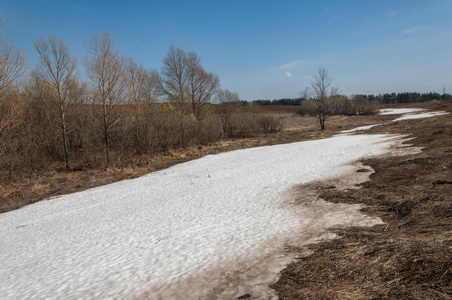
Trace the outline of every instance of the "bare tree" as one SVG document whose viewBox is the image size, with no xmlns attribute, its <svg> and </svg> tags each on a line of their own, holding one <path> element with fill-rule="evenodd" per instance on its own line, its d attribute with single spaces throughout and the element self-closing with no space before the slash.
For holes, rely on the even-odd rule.
<svg viewBox="0 0 452 300">
<path fill-rule="evenodd" d="M 163 94 L 167 96 L 169 101 L 177 103 L 186 103 L 186 86 L 187 82 L 186 69 L 186 52 L 180 48 L 176 48 L 172 45 L 171 45 L 166 56 L 163 61 L 162 76 L 160 80 L 160 87 Z"/>
<path fill-rule="evenodd" d="M 23 119 L 24 105 L 21 94 L 18 91 L 16 82 L 25 71 L 25 59 L 20 49 L 13 44 L 9 43 L 5 40 L 0 30 L 0 171 L 0 175 L 3 179 L 5 175 L 11 177 L 15 168 L 14 160 L 17 159 L 17 151 L 20 139 L 18 129 L 24 124 Z M 0 28 L 3 24 L 3 20 L 0 16 Z"/>
<path fill-rule="evenodd" d="M 206 72 L 200 63 L 200 59 L 195 52 L 186 52 L 178 47 L 170 46 L 168 53 L 163 62 L 162 75 L 160 81 L 160 85 L 162 93 L 167 96 L 168 100 L 176 103 L 181 107 L 185 109 L 189 108 L 190 111 L 198 121 L 202 117 L 202 113 L 206 103 L 210 102 L 211 98 L 219 88 L 219 77 L 213 74 Z"/>
<path fill-rule="evenodd" d="M 320 124 L 321 130 L 325 130 L 325 122 L 334 112 L 332 108 L 331 102 L 332 96 L 336 95 L 339 89 L 331 87 L 332 79 L 328 74 L 325 68 L 320 67 L 318 73 L 314 78 L 314 82 L 311 83 L 311 87 L 313 96 L 315 100 L 315 104 L 316 114 Z"/>
<path fill-rule="evenodd" d="M 0 97 L 10 89 L 18 78 L 24 74 L 25 70 L 25 59 L 20 49 L 17 48 L 13 45 L 7 43 L 4 39 L 0 38 Z"/>
<path fill-rule="evenodd" d="M 93 109 L 95 119 L 103 132 L 105 148 L 106 167 L 107 169 L 110 161 L 109 152 L 111 144 L 111 132 L 121 119 L 124 108 L 122 96 L 125 88 L 123 77 L 123 72 L 124 60 L 120 55 L 112 38 L 107 32 L 100 35 L 93 35 L 90 41 L 86 43 L 90 56 L 85 61 L 85 65 L 87 72 L 93 91 Z"/>
<path fill-rule="evenodd" d="M 133 133 L 134 141 L 138 149 L 142 152 L 148 151 L 147 147 L 149 136 L 147 133 L 149 125 L 149 121 L 147 117 L 151 103 L 155 102 L 157 98 L 158 78 L 158 74 L 154 71 L 149 70 L 137 64 L 130 56 L 125 63 L 125 76 L 127 91 L 128 102 L 131 108 L 133 124 Z"/>
<path fill-rule="evenodd" d="M 232 92 L 226 89 L 219 89 L 216 95 L 216 101 L 218 105 L 217 108 L 217 112 L 222 124 L 223 135 L 228 137 L 232 136 L 232 131 L 231 120 L 235 113 L 237 113 L 238 109 L 240 105 L 240 100 L 239 96 L 237 92 Z"/>
<path fill-rule="evenodd" d="M 0 33 L 0 97 L 1 97 L 12 88 L 15 82 L 18 78 L 24 74 L 25 70 L 25 58 L 20 49 L 13 44 L 7 42 L 4 38 L 2 33 Z M 0 28 L 3 22 L 2 18 L 0 18 Z"/>
<path fill-rule="evenodd" d="M 20 102 L 20 98 L 17 93 L 15 84 L 18 78 L 19 78 L 25 73 L 25 58 L 20 49 L 13 44 L 7 42 L 4 38 L 2 33 L 0 31 L 0 137 L 3 130 L 17 121 L 22 111 L 23 106 Z M 3 19 L 0 16 L 0 28 L 3 23 Z"/>
<path fill-rule="evenodd" d="M 217 91 L 219 87 L 219 80 L 218 76 L 212 73 L 207 73 L 203 68 L 200 63 L 200 59 L 195 52 L 189 52 L 187 58 L 187 64 L 188 92 L 187 92 L 191 106 L 193 114 L 197 120 L 202 119 L 205 105 L 210 102 L 211 98 Z"/>
<path fill-rule="evenodd" d="M 136 62 L 130 57 L 126 59 L 124 67 L 125 79 L 127 90 L 127 95 L 130 103 L 138 104 L 151 103 L 156 101 L 157 97 L 157 92 L 158 74 L 154 71 L 149 70 L 141 66 L 138 66 Z"/>
<path fill-rule="evenodd" d="M 299 105 L 302 105 L 303 101 L 309 100 L 311 93 L 311 89 L 310 91 L 309 87 L 304 87 L 306 88 L 298 93 L 299 101 Z"/>
<path fill-rule="evenodd" d="M 66 169 L 69 168 L 68 140 L 67 136 L 68 132 L 67 115 L 68 105 L 73 101 L 76 96 L 77 90 L 77 83 L 76 60 L 70 56 L 68 47 L 60 38 L 50 37 L 47 41 L 41 38 L 34 42 L 34 46 L 40 56 L 40 62 L 37 68 L 35 75 L 41 77 L 44 81 L 48 82 L 52 90 L 51 95 L 45 102 L 58 121 L 62 139 L 62 145 Z"/>
</svg>

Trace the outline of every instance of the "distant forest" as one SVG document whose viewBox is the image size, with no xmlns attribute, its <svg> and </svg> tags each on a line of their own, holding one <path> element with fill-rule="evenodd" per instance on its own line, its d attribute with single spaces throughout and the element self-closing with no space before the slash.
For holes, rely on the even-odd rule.
<svg viewBox="0 0 452 300">
<path fill-rule="evenodd" d="M 256 105 L 256 104 L 261 106 L 272 105 L 298 105 L 302 102 L 299 102 L 303 99 L 299 98 L 282 98 L 284 99 L 265 100 L 253 100 L 252 103 Z"/>
<path fill-rule="evenodd" d="M 402 93 L 387 93 L 375 95 L 372 94 L 368 95 L 361 94 L 353 96 L 359 96 L 366 99 L 370 102 L 376 100 L 384 104 L 402 103 L 423 102 L 433 100 L 443 100 L 452 99 L 452 95 L 447 93 L 441 94 L 433 92 L 426 93 L 408 92 Z M 265 100 L 256 100 L 252 101 L 253 104 L 262 106 L 271 105 L 298 105 L 305 99 L 299 98 L 281 98 L 283 99 Z"/>
</svg>

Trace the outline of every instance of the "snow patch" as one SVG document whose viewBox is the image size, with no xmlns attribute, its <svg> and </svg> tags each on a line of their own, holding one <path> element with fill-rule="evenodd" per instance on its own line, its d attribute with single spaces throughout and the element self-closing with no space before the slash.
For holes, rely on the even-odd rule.
<svg viewBox="0 0 452 300">
<path fill-rule="evenodd" d="M 319 237 L 312 228 L 322 229 L 340 224 L 375 224 L 378 220 L 364 216 L 355 209 L 352 215 L 349 207 L 339 207 L 326 203 L 315 204 L 317 208 L 289 205 L 287 193 L 293 186 L 318 180 L 331 179 L 356 171 L 353 162 L 363 157 L 386 154 L 398 137 L 391 135 L 345 135 L 319 140 L 241 150 L 209 156 L 182 164 L 132 180 L 127 180 L 42 202 L 0 215 L 0 277 L 2 281 L 0 288 L 0 299 L 75 298 L 91 299 L 106 298 L 128 298 L 143 295 L 152 298 L 165 297 L 175 291 L 188 292 L 180 289 L 182 282 L 203 297 L 216 279 L 220 283 L 225 272 L 248 262 L 259 264 L 259 260 L 283 249 L 288 237 L 301 232 L 312 241 Z M 212 273 L 218 269 L 217 277 L 204 277 L 196 288 L 189 279 Z M 321 212 L 321 219 L 311 217 L 316 210 Z M 193 294 L 193 299 L 200 298 Z"/>
<path fill-rule="evenodd" d="M 413 113 L 418 112 L 425 111 L 425 109 L 417 108 L 395 108 L 393 109 L 380 109 L 379 112 L 380 115 L 384 115 L 401 114 Z"/>
<path fill-rule="evenodd" d="M 444 111 L 431 111 L 433 112 L 428 112 L 416 114 L 407 114 L 400 117 L 392 121 L 399 121 L 403 120 L 416 119 L 432 117 L 444 115 L 449 114 L 448 112 Z"/>
<path fill-rule="evenodd" d="M 367 130 L 373 127 L 378 126 L 383 124 L 372 124 L 374 125 L 369 125 L 365 126 L 357 127 L 353 129 L 349 130 L 341 131 L 341 133 L 349 133 L 365 130 Z"/>
</svg>

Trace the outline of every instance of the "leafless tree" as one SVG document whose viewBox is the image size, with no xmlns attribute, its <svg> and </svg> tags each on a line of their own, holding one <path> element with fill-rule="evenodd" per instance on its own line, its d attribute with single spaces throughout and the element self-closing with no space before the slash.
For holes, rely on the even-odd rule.
<svg viewBox="0 0 452 300">
<path fill-rule="evenodd" d="M 311 95 L 311 91 L 309 87 L 304 87 L 306 88 L 298 93 L 299 101 L 299 105 L 302 105 L 303 101 L 309 100 L 309 99 Z"/>
<path fill-rule="evenodd" d="M 240 105 L 240 100 L 239 96 L 237 92 L 232 92 L 226 89 L 219 89 L 216 95 L 216 103 L 218 104 L 217 109 L 217 113 L 220 118 L 222 125 L 223 135 L 228 137 L 232 136 L 232 130 L 231 121 L 233 117 L 237 112 Z"/>
<path fill-rule="evenodd" d="M 338 89 L 334 87 L 331 87 L 332 79 L 328 74 L 325 68 L 320 67 L 318 73 L 314 78 L 314 82 L 311 83 L 311 88 L 313 96 L 315 100 L 315 104 L 316 114 L 320 124 L 321 130 L 325 130 L 325 122 L 330 116 L 334 114 L 332 107 L 331 102 L 332 97 L 338 93 Z"/>
<path fill-rule="evenodd" d="M 133 135 L 136 146 L 140 152 L 144 152 L 148 151 L 147 147 L 150 138 L 148 133 L 150 124 L 148 117 L 150 113 L 151 104 L 157 100 L 158 95 L 157 91 L 158 85 L 158 74 L 154 71 L 149 70 L 137 64 L 130 56 L 125 63 L 125 76 L 127 91 L 128 102 L 131 108 L 131 119 L 133 123 Z"/>
<path fill-rule="evenodd" d="M 25 70 L 25 58 L 23 54 L 20 49 L 13 44 L 6 41 L 1 32 L 0 35 L 0 97 L 4 95 L 13 85 L 18 78 L 24 74 Z M 0 28 L 2 25 L 3 21 L 0 17 Z"/>
<path fill-rule="evenodd" d="M 176 48 L 172 45 L 171 45 L 166 56 L 163 61 L 162 76 L 160 80 L 160 87 L 163 95 L 167 96 L 168 100 L 172 102 L 179 103 L 183 103 L 187 102 L 186 97 L 186 86 L 187 82 L 186 69 L 186 52 L 180 48 Z"/>
<path fill-rule="evenodd" d="M 126 59 L 124 67 L 125 79 L 127 90 L 127 94 L 129 101 L 134 104 L 138 104 L 151 103 L 156 101 L 157 97 L 157 92 L 158 74 L 154 71 L 149 70 L 141 66 L 138 66 L 136 62 L 130 57 Z"/>
<path fill-rule="evenodd" d="M 90 41 L 86 43 L 89 51 L 89 56 L 85 61 L 85 65 L 92 88 L 93 92 L 93 109 L 95 119 L 103 132 L 105 148 L 106 167 L 107 169 L 110 161 L 109 153 L 111 144 L 111 133 L 120 120 L 125 107 L 122 98 L 125 88 L 125 83 L 123 79 L 123 72 L 124 60 L 121 56 L 111 36 L 107 32 L 100 35 L 93 35 Z"/>
<path fill-rule="evenodd" d="M 211 98 L 217 91 L 219 87 L 219 80 L 218 76 L 212 73 L 207 73 L 200 64 L 200 59 L 195 52 L 189 52 L 187 56 L 187 66 L 188 92 L 187 92 L 191 106 L 193 114 L 197 120 L 202 119 L 205 105 L 210 102 Z"/>
<path fill-rule="evenodd" d="M 68 131 L 67 112 L 69 104 L 75 99 L 77 91 L 77 83 L 76 60 L 70 56 L 69 50 L 67 46 L 60 38 L 50 37 L 47 41 L 41 38 L 34 42 L 34 46 L 40 56 L 40 62 L 34 75 L 41 77 L 44 81 L 48 83 L 51 88 L 51 96 L 45 102 L 58 121 L 59 128 L 61 133 L 63 150 L 66 169 L 69 168 Z"/>
<path fill-rule="evenodd" d="M 200 59 L 195 52 L 186 52 L 178 47 L 170 46 L 167 55 L 164 59 L 163 63 L 162 74 L 160 81 L 160 87 L 163 94 L 166 95 L 169 101 L 177 103 L 181 107 L 185 109 L 188 107 L 190 111 L 198 121 L 202 116 L 203 109 L 206 103 L 208 103 L 219 87 L 219 77 L 205 71 L 200 62 Z"/>
<path fill-rule="evenodd" d="M 3 36 L 2 32 L 0 32 L 0 135 L 3 130 L 17 121 L 20 116 L 23 107 L 20 102 L 20 98 L 15 88 L 15 84 L 18 78 L 24 74 L 25 70 L 25 58 L 20 49 L 13 44 L 7 42 Z M 0 16 L 0 28 L 3 23 L 3 19 Z"/>
</svg>

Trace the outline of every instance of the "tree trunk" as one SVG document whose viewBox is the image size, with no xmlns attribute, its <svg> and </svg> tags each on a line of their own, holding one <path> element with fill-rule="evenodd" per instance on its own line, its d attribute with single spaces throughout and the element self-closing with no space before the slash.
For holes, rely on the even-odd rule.
<svg viewBox="0 0 452 300">
<path fill-rule="evenodd" d="M 69 164 L 68 150 L 67 139 L 66 124 L 65 120 L 65 116 L 64 112 L 61 112 L 62 126 L 62 131 L 63 145 L 63 149 L 65 161 L 65 168 L 68 169 L 69 169 L 70 165 Z"/>
<path fill-rule="evenodd" d="M 325 121 L 323 117 L 321 116 L 319 119 L 321 130 L 325 130 Z"/>
<path fill-rule="evenodd" d="M 106 116 L 106 106 L 104 106 L 104 115 L 103 122 L 104 136 L 105 148 L 106 160 L 106 164 L 105 168 L 107 171 L 109 164 L 109 133 L 108 135 L 109 128 Z"/>
</svg>

